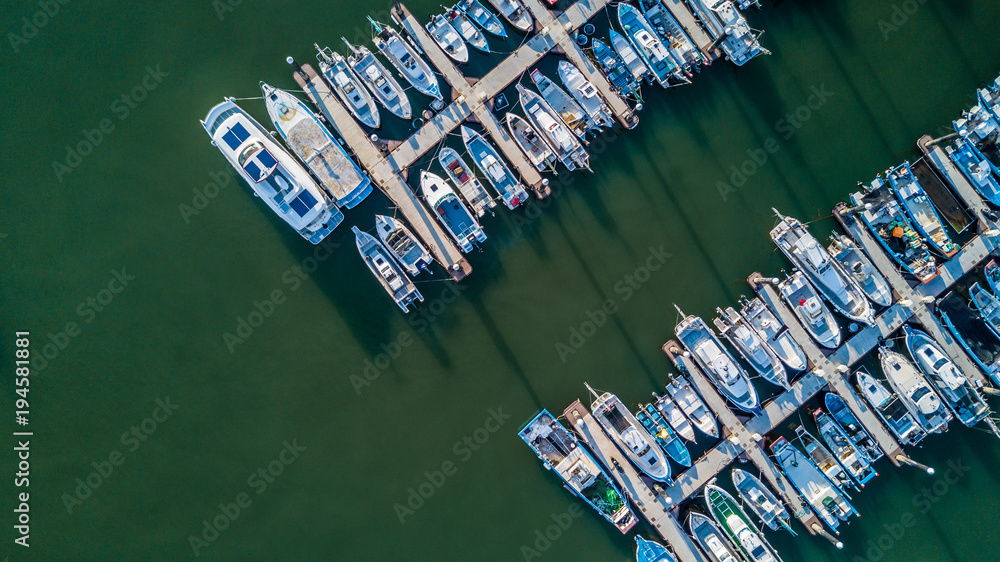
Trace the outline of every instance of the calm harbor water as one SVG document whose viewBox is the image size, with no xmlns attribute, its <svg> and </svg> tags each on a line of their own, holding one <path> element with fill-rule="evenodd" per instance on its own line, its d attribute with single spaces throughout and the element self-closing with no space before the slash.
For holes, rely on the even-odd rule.
<svg viewBox="0 0 1000 562">
<path fill-rule="evenodd" d="M 68 2 L 33 32 L 20 30 L 39 8 L 37 2 L 5 2 L 0 13 L 11 34 L 5 47 L 5 97 L 4 203 L 0 208 L 0 299 L 4 321 L 3 354 L 14 356 L 13 332 L 30 330 L 35 355 L 50 341 L 49 359 L 35 366 L 31 388 L 30 550 L 13 544 L 13 420 L 4 415 L 3 553 L 12 559 L 427 560 L 524 560 L 527 546 L 547 560 L 628 560 L 634 543 L 578 504 L 515 435 L 519 426 L 543 406 L 558 414 L 590 384 L 634 404 L 660 389 L 671 367 L 660 350 L 678 318 L 671 304 L 707 317 L 748 291 L 744 278 L 754 269 L 773 274 L 787 266 L 768 240 L 773 207 L 808 222 L 821 238 L 834 227 L 828 211 L 860 181 L 914 155 L 918 136 L 939 133 L 972 102 L 973 89 L 1000 73 L 1000 9 L 996 2 L 778 1 L 748 15 L 772 53 L 738 69 L 721 62 L 697 75 L 692 85 L 666 92 L 648 89 L 638 129 L 592 146 L 594 175 L 578 175 L 551 200 L 485 221 L 489 238 L 466 282 L 422 282 L 422 312 L 404 317 L 374 283 L 355 251 L 350 224 L 368 229 L 390 203 L 378 192 L 354 211 L 318 253 L 247 193 L 197 122 L 222 96 L 258 97 L 258 80 L 294 90 L 285 55 L 311 62 L 311 42 L 337 47 L 341 35 L 360 42 L 369 33 L 363 16 L 386 9 L 381 3 L 242 1 L 136 4 Z M 839 553 L 820 538 L 769 533 L 785 560 L 992 561 L 999 556 L 1000 443 L 987 433 L 955 427 L 945 436 L 933 436 L 911 456 L 939 469 L 934 478 L 880 461 L 880 476 L 854 499 L 861 516 L 841 534 L 847 548 Z M 15 409 L 12 381 L 0 395 L 4 413 Z M 568 526 L 546 542 L 538 539 L 555 520 Z M 264 122 L 263 103 L 248 99 L 242 105 Z M 420 16 L 437 7 L 435 1 L 408 3 Z M 67 154 L 86 139 L 93 151 Z M 490 65 L 479 59 L 470 75 Z"/>
</svg>

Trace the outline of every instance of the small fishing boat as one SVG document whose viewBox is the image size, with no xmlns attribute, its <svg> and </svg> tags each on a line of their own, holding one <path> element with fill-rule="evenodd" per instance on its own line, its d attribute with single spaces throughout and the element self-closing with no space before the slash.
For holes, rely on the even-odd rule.
<svg viewBox="0 0 1000 562">
<path fill-rule="evenodd" d="M 496 203 L 476 177 L 473 171 L 456 151 L 449 147 L 443 147 L 439 153 L 438 160 L 452 182 L 457 185 L 462 196 L 466 202 L 475 213 L 477 217 L 482 217 L 488 212 L 492 215 Z"/>
<path fill-rule="evenodd" d="M 590 408 L 594 417 L 598 423 L 619 447 L 634 463 L 638 467 L 650 477 L 661 482 L 671 482 L 670 466 L 665 454 L 618 397 L 606 392 L 599 395 L 586 383 L 585 385 L 595 398 Z"/>
<path fill-rule="evenodd" d="M 665 547 L 656 542 L 644 539 L 640 536 L 636 534 L 635 539 L 637 545 L 636 562 L 676 562 L 676 560 Z"/>
<path fill-rule="evenodd" d="M 787 374 L 782 363 L 777 356 L 747 324 L 734 308 L 730 307 L 724 310 L 720 308 L 715 309 L 720 316 L 712 321 L 719 332 L 738 352 L 743 359 L 759 374 L 772 384 L 790 389 Z"/>
<path fill-rule="evenodd" d="M 953 146 L 949 146 L 945 149 L 951 159 L 979 194 L 995 206 L 1000 206 L 1000 176 L 994 174 L 988 162 L 969 140 L 964 138 L 958 138 Z"/>
<path fill-rule="evenodd" d="M 864 193 L 857 192 L 850 195 L 853 205 L 862 207 L 858 214 L 866 225 L 888 254 L 907 272 L 913 275 L 923 283 L 927 283 L 938 275 L 937 263 L 927 247 L 913 228 L 900 205 L 886 185 L 880 178 L 876 178 L 869 189 Z"/>
<path fill-rule="evenodd" d="M 423 301 L 423 297 L 409 278 L 396 263 L 386 249 L 376 238 L 354 226 L 351 226 L 356 238 L 356 244 L 363 259 L 375 277 L 404 313 L 409 311 L 408 306 L 418 301 Z"/>
<path fill-rule="evenodd" d="M 423 245 L 402 222 L 392 217 L 375 214 L 376 232 L 379 238 L 398 263 L 403 266 L 411 276 L 416 276 L 428 267 L 432 262 L 431 255 Z"/>
<path fill-rule="evenodd" d="M 684 318 L 674 329 L 679 340 L 692 354 L 696 362 L 706 373 L 722 394 L 740 409 L 755 414 L 759 411 L 760 401 L 747 373 L 739 365 L 703 320 L 696 316 L 686 316 L 678 307 L 678 311 Z"/>
<path fill-rule="evenodd" d="M 1000 265 L 998 265 L 996 261 L 991 259 L 984 267 L 983 274 L 989 287 L 991 292 L 995 295 L 998 293 L 998 286 L 1000 286 Z"/>
<path fill-rule="evenodd" d="M 846 492 L 848 488 L 857 489 L 856 485 L 847 472 L 840 465 L 832 454 L 812 435 L 802 426 L 798 426 L 795 430 L 799 440 L 813 464 L 823 472 L 829 481 L 833 482 L 837 487 Z"/>
<path fill-rule="evenodd" d="M 952 417 L 937 394 L 912 363 L 900 354 L 881 347 L 879 351 L 879 360 L 884 373 L 890 385 L 893 389 L 909 412 L 927 433 L 940 433 L 946 431 L 948 422 Z"/>
<path fill-rule="evenodd" d="M 995 119 L 989 110 L 980 105 L 976 105 L 963 113 L 963 117 L 954 122 L 955 131 L 963 138 L 969 141 L 970 146 L 979 158 L 987 162 L 995 175 L 1000 176 L 1000 136 L 1000 120 Z"/>
<path fill-rule="evenodd" d="M 444 179 L 426 170 L 421 170 L 420 185 L 422 193 L 429 207 L 433 210 L 436 217 L 456 242 L 463 253 L 471 252 L 476 243 L 486 241 L 486 235 L 481 227 Z"/>
<path fill-rule="evenodd" d="M 823 303 L 818 294 L 804 274 L 797 270 L 778 284 L 778 290 L 788 306 L 796 316 L 801 324 L 820 346 L 830 349 L 836 349 L 842 341 L 840 328 L 827 306 Z"/>
<path fill-rule="evenodd" d="M 743 562 L 738 549 L 732 545 L 722 532 L 712 521 L 709 517 L 694 511 L 690 511 L 686 523 L 689 533 L 695 540 L 699 546 L 709 558 L 710 562 Z"/>
<path fill-rule="evenodd" d="M 580 138 L 584 138 L 588 132 L 598 130 L 597 126 L 579 104 L 569 96 L 570 95 L 538 70 L 534 69 L 530 74 L 531 79 L 548 105 L 558 114 L 566 125 Z"/>
<path fill-rule="evenodd" d="M 868 458 L 848 437 L 846 433 L 833 418 L 821 409 L 817 409 L 812 413 L 820 433 L 820 437 L 840 464 L 861 487 L 877 475 Z"/>
<path fill-rule="evenodd" d="M 546 410 L 542 410 L 520 430 L 519 435 L 538 456 L 542 461 L 545 468 L 556 473 L 568 489 L 615 526 L 622 534 L 626 533 L 637 523 L 637 519 L 614 481 L 578 441 L 574 434 L 566 429 Z"/>
<path fill-rule="evenodd" d="M 507 35 L 503 25 L 497 17 L 485 9 L 485 7 L 477 0 L 459 0 L 455 7 L 464 14 L 472 21 L 485 31 L 500 38 L 506 38 Z"/>
<path fill-rule="evenodd" d="M 807 277 L 811 286 L 840 313 L 852 320 L 870 326 L 874 325 L 874 310 L 862 291 L 837 261 L 832 259 L 827 251 L 806 228 L 801 222 L 794 218 L 781 215 L 778 211 L 772 208 L 781 222 L 770 231 L 771 238 L 784 255 Z"/>
<path fill-rule="evenodd" d="M 876 411 L 885 424 L 896 436 L 902 445 L 915 445 L 919 443 L 926 437 L 926 433 L 899 398 L 891 392 L 879 381 L 865 370 L 861 368 L 856 371 L 858 389 Z"/>
<path fill-rule="evenodd" d="M 557 159 L 554 153 L 543 138 L 539 135 L 527 120 L 513 113 L 507 113 L 505 117 L 506 123 L 511 135 L 534 167 L 539 171 L 554 171 Z"/>
<path fill-rule="evenodd" d="M 589 168 L 589 155 L 573 133 L 562 120 L 554 109 L 539 95 L 517 84 L 516 89 L 518 91 L 521 104 L 529 121 L 534 125 L 535 129 L 543 135 L 549 146 L 553 148 L 560 162 L 571 171 L 580 168 Z"/>
<path fill-rule="evenodd" d="M 636 81 L 641 82 L 652 77 L 652 73 L 643 60 L 631 46 L 628 40 L 613 29 L 609 29 L 609 37 L 612 47 L 617 54 L 619 58 L 629 70 Z"/>
<path fill-rule="evenodd" d="M 309 172 L 268 133 L 257 121 L 236 104 L 230 97 L 212 108 L 201 123 L 210 137 L 212 145 L 216 146 L 230 164 L 248 184 L 256 196 L 306 240 L 317 245 L 343 221 L 344 216 L 336 204 L 313 179 Z"/>
<path fill-rule="evenodd" d="M 831 392 L 826 394 L 824 398 L 827 411 L 845 432 L 850 440 L 868 459 L 871 464 L 884 455 L 877 443 L 867 430 L 857 419 L 851 411 L 844 400 L 837 394 Z"/>
<path fill-rule="evenodd" d="M 434 14 L 429 22 L 424 25 L 426 29 L 433 40 L 450 58 L 461 64 L 468 63 L 469 57 L 469 51 L 462 37 L 452 25 L 448 19 L 439 14 Z"/>
<path fill-rule="evenodd" d="M 612 111 L 600 96 L 595 86 L 585 78 L 583 74 L 570 61 L 559 61 L 557 70 L 562 82 L 572 97 L 587 114 L 592 122 L 598 127 L 607 128 L 613 126 L 614 122 Z"/>
<path fill-rule="evenodd" d="M 513 209 L 527 202 L 528 195 L 521 183 L 501 159 L 499 154 L 482 136 L 463 125 L 460 130 L 466 148 L 477 167 L 486 177 L 488 181 L 499 194 L 504 203 L 509 209 Z"/>
<path fill-rule="evenodd" d="M 490 4 L 515 28 L 524 33 L 529 33 L 534 27 L 533 21 L 531 16 L 524 4 L 519 0 L 489 0 Z"/>
<path fill-rule="evenodd" d="M 877 269 L 865 253 L 848 237 L 841 233 L 833 232 L 830 236 L 830 245 L 826 249 L 860 288 L 871 302 L 882 307 L 891 306 L 892 302 L 891 288 L 887 280 Z"/>
<path fill-rule="evenodd" d="M 463 13 L 454 8 L 446 9 L 445 16 L 456 30 L 465 40 L 471 46 L 484 53 L 490 53 L 491 51 L 485 36 Z"/>
<path fill-rule="evenodd" d="M 781 469 L 817 515 L 830 529 L 839 534 L 838 527 L 842 521 L 846 521 L 857 512 L 832 482 L 805 456 L 782 436 L 769 446 Z"/>
<path fill-rule="evenodd" d="M 760 298 L 748 299 L 742 298 L 740 314 L 748 324 L 789 369 L 801 372 L 807 368 L 807 359 L 804 351 L 792 336 L 785 326 Z"/>
<path fill-rule="evenodd" d="M 652 72 L 653 77 L 660 86 L 665 88 L 682 83 L 691 82 L 681 71 L 671 55 L 641 14 L 629 4 L 623 2 L 618 4 L 617 16 L 625 35 L 645 64 Z"/>
<path fill-rule="evenodd" d="M 756 532 L 748 517 L 736 501 L 728 492 L 713 484 L 705 486 L 705 500 L 710 512 L 718 526 L 743 553 L 749 562 L 782 562 L 776 552 L 761 535 Z"/>
<path fill-rule="evenodd" d="M 692 461 L 689 451 L 681 439 L 673 430 L 657 409 L 652 404 L 640 405 L 636 417 L 643 427 L 654 439 L 657 443 L 672 460 L 685 467 L 690 467 Z"/>
<path fill-rule="evenodd" d="M 341 144 L 303 102 L 291 94 L 262 82 L 260 84 L 269 116 L 285 143 L 299 159 L 311 172 L 323 190 L 341 207 L 350 209 L 362 202 L 372 191 L 371 180 L 351 158 Z"/>
<path fill-rule="evenodd" d="M 1000 127 L 1000 76 L 991 84 L 978 90 L 978 96 L 980 104 L 991 113 L 992 117 Z"/>
<path fill-rule="evenodd" d="M 925 332 L 903 325 L 903 330 L 907 349 L 920 369 L 937 390 L 944 403 L 957 419 L 968 427 L 973 427 L 990 414 L 990 408 L 983 397 L 976 388 L 938 344 Z"/>
<path fill-rule="evenodd" d="M 982 288 L 977 281 L 969 287 L 969 295 L 975 308 L 989 329 L 1000 339 L 1000 300 L 992 293 Z"/>
<path fill-rule="evenodd" d="M 656 392 L 652 393 L 656 409 L 660 411 L 670 426 L 681 436 L 688 441 L 695 442 L 696 438 L 692 425 L 677 403 L 674 402 L 671 396 L 667 395 L 658 395 Z"/>
<path fill-rule="evenodd" d="M 637 95 L 639 86 L 630 69 L 617 53 L 606 44 L 595 37 L 591 42 L 591 52 L 597 64 L 616 91 L 623 95 Z"/>
<path fill-rule="evenodd" d="M 314 44 L 317 51 L 317 58 L 321 72 L 329 85 L 352 115 L 362 124 L 376 130 L 381 124 L 378 108 L 371 95 L 343 56 L 328 47 L 322 49 Z"/>
<path fill-rule="evenodd" d="M 410 44 L 405 41 L 395 29 L 390 26 L 376 21 L 369 17 L 369 21 L 374 28 L 373 42 L 380 52 L 415 89 L 426 96 L 440 100 L 443 99 L 436 76 L 430 67 Z"/>
<path fill-rule="evenodd" d="M 695 70 L 700 64 L 704 63 L 705 59 L 678 21 L 662 0 L 640 0 L 639 5 L 645 18 L 650 26 L 670 51 L 676 61 L 688 72 Z"/>
<path fill-rule="evenodd" d="M 794 535 L 796 534 L 790 527 L 790 514 L 775 496 L 758 478 L 743 470 L 734 467 L 731 473 L 733 484 L 742 500 L 759 519 L 772 530 L 778 530 L 779 525 Z"/>
<path fill-rule="evenodd" d="M 412 116 L 412 108 L 404 89 L 373 53 L 366 47 L 362 45 L 355 46 L 342 37 L 342 39 L 352 53 L 347 59 L 347 62 L 368 88 L 378 102 L 392 114 L 404 120 L 409 120 Z"/>
<path fill-rule="evenodd" d="M 694 389 L 686 378 L 682 375 L 673 375 L 665 386 L 668 393 L 675 403 L 681 408 L 682 412 L 695 428 L 705 435 L 716 438 L 720 436 L 717 422 L 698 393 Z"/>
<path fill-rule="evenodd" d="M 937 212 L 928 198 L 926 193 L 912 172 L 907 161 L 887 173 L 890 186 L 917 230 L 933 248 L 948 259 L 959 251 L 959 247 L 952 242 Z"/>
</svg>

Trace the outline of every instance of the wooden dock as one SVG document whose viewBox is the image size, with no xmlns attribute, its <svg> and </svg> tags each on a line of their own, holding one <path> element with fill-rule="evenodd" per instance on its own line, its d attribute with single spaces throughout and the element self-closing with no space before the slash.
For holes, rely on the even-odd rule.
<svg viewBox="0 0 1000 562">
<path fill-rule="evenodd" d="M 695 13 L 684 0 L 662 0 L 666 6 L 705 58 L 709 64 L 722 56 L 721 50 L 717 47 L 713 49 L 714 37 L 710 36 L 699 22 L 700 16 Z"/>
<path fill-rule="evenodd" d="M 647 519 L 656 531 L 669 545 L 681 562 L 707 562 L 692 540 L 684 531 L 672 511 L 675 506 L 662 497 L 656 495 L 645 483 L 631 464 L 605 434 L 589 411 L 580 401 L 576 400 L 564 410 L 563 415 L 575 431 L 580 440 L 592 451 L 596 459 L 605 467 L 612 467 L 611 458 L 621 458 L 622 472 L 612 469 L 607 471 L 616 481 L 626 495 L 628 500 L 638 513 Z"/>
<path fill-rule="evenodd" d="M 431 213 L 419 200 L 396 169 L 391 166 L 382 153 L 326 84 L 309 64 L 301 67 L 302 73 L 294 72 L 294 78 L 342 138 L 375 183 L 397 207 L 416 235 L 421 239 L 437 261 L 448 270 L 450 276 L 458 282 L 472 272 L 471 266 Z"/>
</svg>

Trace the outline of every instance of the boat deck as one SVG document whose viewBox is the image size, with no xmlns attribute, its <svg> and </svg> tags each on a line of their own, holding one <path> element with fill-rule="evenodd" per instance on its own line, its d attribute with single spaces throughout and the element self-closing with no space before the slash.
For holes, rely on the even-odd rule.
<svg viewBox="0 0 1000 562">
<path fill-rule="evenodd" d="M 614 467 L 610 458 L 621 458 L 622 473 L 612 468 L 607 471 L 615 480 L 625 494 L 637 513 L 645 517 L 658 533 L 671 547 L 680 562 L 708 562 L 694 544 L 692 540 L 684 531 L 671 510 L 674 506 L 655 494 L 645 483 L 632 465 L 606 435 L 588 410 L 580 401 L 576 400 L 564 410 L 563 415 L 580 439 L 592 452 L 595 458 L 605 467 Z"/>
<path fill-rule="evenodd" d="M 299 121 L 288 133 L 287 143 L 297 154 L 310 155 L 304 162 L 320 181 L 322 185 L 336 197 L 338 201 L 345 200 L 365 179 L 359 174 L 353 162 L 324 133 L 312 119 Z"/>
<path fill-rule="evenodd" d="M 308 64 L 301 67 L 304 75 L 294 72 L 294 79 L 333 126 L 357 157 L 362 167 L 366 169 L 373 181 L 394 203 L 417 235 L 439 263 L 447 269 L 452 278 L 458 282 L 472 272 L 471 266 L 428 210 L 419 200 L 396 170 L 391 167 L 381 152 L 313 68 Z"/>
<path fill-rule="evenodd" d="M 722 56 L 721 50 L 717 47 L 713 49 L 712 47 L 714 39 L 709 35 L 698 21 L 696 16 L 686 3 L 682 0 L 661 0 L 673 15 L 692 41 L 709 63 Z"/>
</svg>

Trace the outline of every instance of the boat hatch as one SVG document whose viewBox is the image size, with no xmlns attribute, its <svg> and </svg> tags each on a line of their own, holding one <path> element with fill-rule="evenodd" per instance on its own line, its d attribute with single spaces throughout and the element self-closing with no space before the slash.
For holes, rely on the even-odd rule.
<svg viewBox="0 0 1000 562">
<path fill-rule="evenodd" d="M 807 242 L 805 248 L 805 255 L 813 267 L 822 273 L 826 269 L 828 261 L 815 239 L 810 238 Z"/>
<path fill-rule="evenodd" d="M 241 123 L 237 122 L 223 135 L 223 139 L 230 148 L 235 151 L 241 146 L 243 142 L 247 140 L 250 136 L 248 132 Z"/>
<path fill-rule="evenodd" d="M 277 163 L 273 156 L 259 143 L 255 143 L 250 146 L 240 155 L 239 160 L 243 169 L 250 178 L 259 183 L 269 177 L 277 166 Z"/>
<path fill-rule="evenodd" d="M 307 213 L 316 205 L 317 201 L 308 190 L 303 190 L 301 194 L 296 198 L 289 202 L 289 204 L 299 217 L 303 217 Z"/>
<path fill-rule="evenodd" d="M 580 94 L 585 98 L 592 98 L 596 96 L 596 87 L 589 83 L 587 83 L 579 89 Z"/>
</svg>

